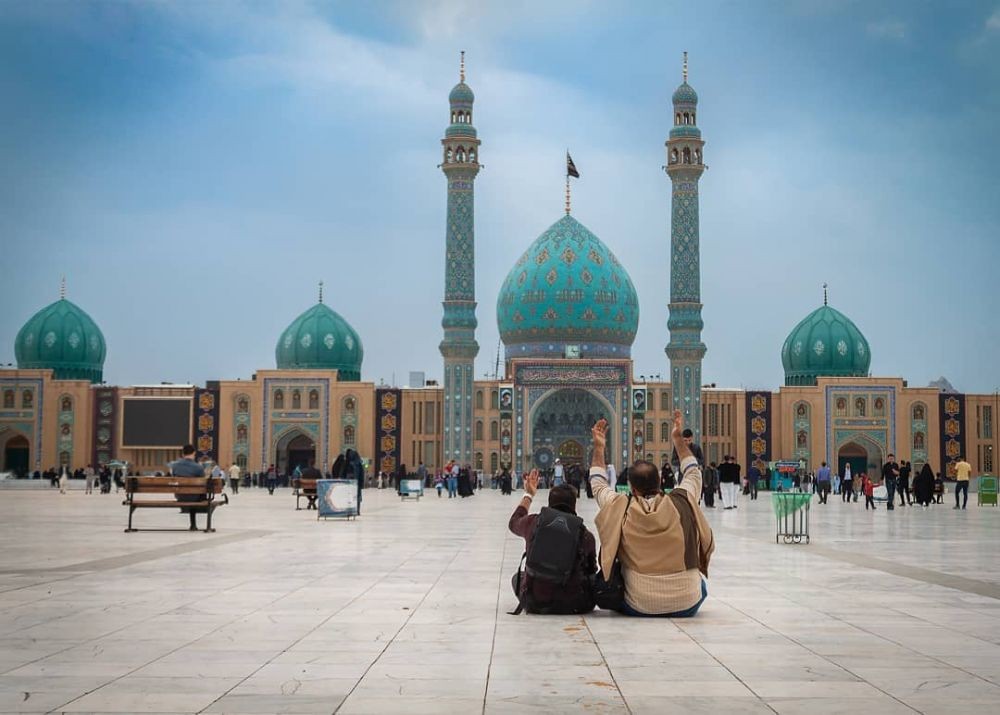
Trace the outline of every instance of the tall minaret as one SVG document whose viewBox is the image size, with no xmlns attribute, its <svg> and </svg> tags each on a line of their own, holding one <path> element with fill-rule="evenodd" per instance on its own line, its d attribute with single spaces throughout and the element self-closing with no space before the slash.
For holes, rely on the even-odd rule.
<svg viewBox="0 0 1000 715">
<path fill-rule="evenodd" d="M 668 328 L 670 337 L 666 350 L 670 363 L 670 376 L 674 409 L 683 411 L 685 424 L 692 428 L 696 441 L 701 442 L 702 426 L 701 389 L 702 381 L 702 361 L 707 349 L 701 338 L 703 323 L 701 315 L 699 239 L 699 205 L 698 182 L 705 168 L 702 151 L 704 144 L 696 124 L 697 94 L 687 82 L 687 52 L 684 52 L 683 81 L 673 95 L 673 125 L 666 143 L 667 157 L 666 170 L 672 183 L 670 295 Z"/>
<path fill-rule="evenodd" d="M 476 318 L 474 254 L 474 181 L 480 169 L 478 150 L 480 143 L 472 124 L 473 92 L 465 82 L 464 50 L 460 68 L 460 82 L 449 92 L 450 124 L 443 139 L 443 162 L 441 166 L 447 181 L 446 263 L 443 326 L 444 338 L 439 347 L 444 360 L 443 388 L 444 392 L 443 446 L 445 462 L 454 459 L 463 464 L 473 465 L 472 430 L 473 404 L 473 366 L 479 347 L 475 339 Z"/>
</svg>

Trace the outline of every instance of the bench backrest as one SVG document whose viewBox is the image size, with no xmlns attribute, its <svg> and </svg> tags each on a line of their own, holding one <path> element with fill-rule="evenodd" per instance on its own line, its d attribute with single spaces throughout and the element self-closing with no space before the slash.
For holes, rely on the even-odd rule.
<svg viewBox="0 0 1000 715">
<path fill-rule="evenodd" d="M 315 491 L 317 487 L 317 479 L 300 478 L 293 480 L 293 487 L 298 489 Z"/>
<path fill-rule="evenodd" d="M 208 477 L 169 477 L 126 477 L 126 493 L 161 494 L 175 494 L 196 495 L 217 494 L 223 492 L 223 479 Z"/>
</svg>

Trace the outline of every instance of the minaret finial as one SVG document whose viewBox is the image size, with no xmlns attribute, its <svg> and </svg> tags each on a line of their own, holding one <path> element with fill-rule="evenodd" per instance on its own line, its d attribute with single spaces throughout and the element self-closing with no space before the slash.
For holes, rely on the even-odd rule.
<svg viewBox="0 0 1000 715">
<path fill-rule="evenodd" d="M 569 215 L 571 211 L 571 198 L 570 181 L 570 177 L 568 173 L 566 177 L 565 202 L 565 211 L 566 215 Z"/>
<path fill-rule="evenodd" d="M 683 82 L 687 84 L 688 76 L 688 55 L 687 51 L 683 51 Z"/>
<path fill-rule="evenodd" d="M 823 286 L 824 294 L 824 306 L 828 306 L 828 291 L 827 293 L 828 284 L 824 282 Z"/>
<path fill-rule="evenodd" d="M 318 301 L 321 305 L 323 302 L 323 290 L 324 284 L 323 280 L 319 280 L 319 288 Z"/>
<path fill-rule="evenodd" d="M 463 49 L 460 54 L 460 82 L 465 83 L 465 63 L 464 58 L 465 52 Z"/>
<path fill-rule="evenodd" d="M 66 280 L 65 275 L 62 275 L 60 283 L 60 300 L 64 300 L 66 296 Z"/>
</svg>

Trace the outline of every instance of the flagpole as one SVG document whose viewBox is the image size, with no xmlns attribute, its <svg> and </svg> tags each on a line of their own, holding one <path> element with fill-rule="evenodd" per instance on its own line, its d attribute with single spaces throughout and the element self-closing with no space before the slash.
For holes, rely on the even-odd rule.
<svg viewBox="0 0 1000 715">
<path fill-rule="evenodd" d="M 565 213 L 569 216 L 571 209 L 570 178 L 569 167 L 569 154 L 567 149 L 566 155 L 567 159 L 566 164 L 566 178 Z"/>
</svg>

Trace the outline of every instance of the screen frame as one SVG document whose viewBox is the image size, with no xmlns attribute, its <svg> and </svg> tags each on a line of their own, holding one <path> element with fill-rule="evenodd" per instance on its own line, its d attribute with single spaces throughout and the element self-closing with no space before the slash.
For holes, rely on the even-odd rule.
<svg viewBox="0 0 1000 715">
<path fill-rule="evenodd" d="M 192 442 L 194 424 L 193 413 L 194 397 L 190 396 L 177 397 L 169 396 L 122 396 L 121 401 L 121 414 L 119 444 L 122 450 L 160 450 L 181 449 L 184 445 Z M 127 411 L 127 402 L 140 402 L 138 401 L 183 402 L 188 404 L 187 417 L 187 436 L 184 441 L 178 444 L 162 444 L 156 445 L 130 444 L 126 443 L 125 438 Z"/>
</svg>

